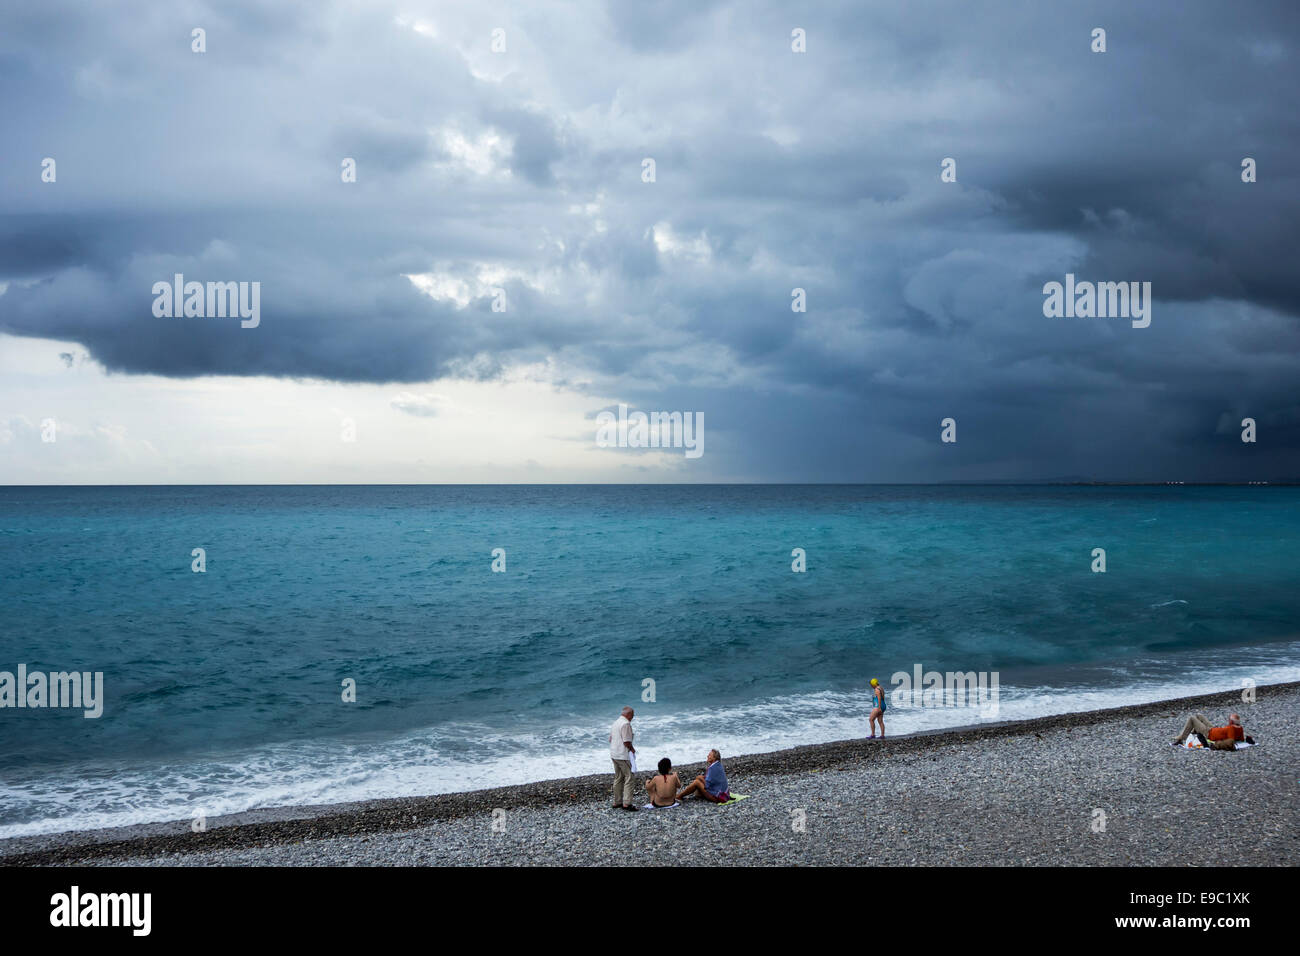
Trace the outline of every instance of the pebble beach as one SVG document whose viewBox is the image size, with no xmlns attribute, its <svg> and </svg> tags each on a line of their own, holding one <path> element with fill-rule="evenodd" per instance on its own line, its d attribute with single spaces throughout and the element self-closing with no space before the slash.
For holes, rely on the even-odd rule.
<svg viewBox="0 0 1300 956">
<path fill-rule="evenodd" d="M 689 801 L 674 809 L 631 813 L 609 807 L 610 775 L 570 778 L 475 792 L 341 805 L 261 810 L 210 820 L 206 830 L 193 833 L 189 821 L 0 840 L 0 865 L 365 866 L 719 865 L 730 866 L 1080 865 L 1293 866 L 1300 864 L 1300 683 L 1259 687 L 1255 703 L 1242 703 L 1240 690 L 1150 704 L 879 740 L 852 740 L 755 755 L 723 756 L 733 792 L 750 798 L 725 808 Z M 1259 745 L 1236 752 L 1190 751 L 1169 746 L 1188 713 L 1203 713 L 1218 725 L 1235 709 Z M 701 768 L 699 764 L 678 767 L 685 781 Z"/>
</svg>

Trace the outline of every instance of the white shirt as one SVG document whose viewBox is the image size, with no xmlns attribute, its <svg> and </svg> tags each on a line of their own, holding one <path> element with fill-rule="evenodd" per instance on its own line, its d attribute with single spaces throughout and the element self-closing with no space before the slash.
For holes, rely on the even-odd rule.
<svg viewBox="0 0 1300 956">
<path fill-rule="evenodd" d="M 633 739 L 633 731 L 630 720 L 621 715 L 613 724 L 609 737 L 611 758 L 617 760 L 628 760 L 630 756 L 624 742 L 631 743 Z"/>
</svg>

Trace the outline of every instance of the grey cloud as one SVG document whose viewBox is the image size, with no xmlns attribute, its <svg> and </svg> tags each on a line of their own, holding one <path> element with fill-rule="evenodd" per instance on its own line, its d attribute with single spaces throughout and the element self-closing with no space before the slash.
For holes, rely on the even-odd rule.
<svg viewBox="0 0 1300 956">
<path fill-rule="evenodd" d="M 421 394 L 405 392 L 393 398 L 390 402 L 391 407 L 399 411 L 418 417 L 436 417 L 440 412 L 443 402 L 438 396 L 430 394 Z"/>
<path fill-rule="evenodd" d="M 53 6 L 0 13 L 0 87 L 12 149 L 1 171 L 0 330 L 78 342 L 113 371 L 184 376 L 226 374 L 389 382 L 499 377 L 514 364 L 558 356 L 597 392 L 652 407 L 704 410 L 712 437 L 699 475 L 824 481 L 1004 477 L 1300 474 L 1293 380 L 1300 349 L 1300 282 L 1289 258 L 1300 237 L 1300 184 L 1288 165 L 1297 145 L 1295 15 L 1290 3 L 1254 3 L 1251 17 L 1213 3 L 1166 10 L 1115 1 L 1067 12 L 1041 5 L 953 2 L 919 13 L 913 4 L 816 3 L 796 16 L 780 3 L 555 5 L 546 27 L 510 22 L 513 75 L 499 84 L 473 76 L 456 38 L 483 30 L 448 9 L 435 39 L 394 24 L 401 8 L 238 3 L 195 7 L 194 23 L 209 26 L 209 54 L 190 55 L 187 28 L 139 13 Z M 1087 278 L 1152 280 L 1157 302 L 1151 329 L 1043 318 L 1041 285 L 1070 271 Z M 215 320 L 153 319 L 148 289 L 177 270 L 194 279 L 262 281 L 264 322 L 254 331 Z M 504 269 L 511 310 L 495 314 L 480 289 L 464 308 L 419 292 L 402 275 L 445 270 L 469 284 L 480 266 Z M 495 130 L 509 145 L 505 172 L 460 167 L 441 134 L 453 129 L 472 153 Z M 1245 451 L 1217 432 L 1222 414 L 1250 410 L 1261 423 L 1261 444 Z M 657 250 L 653 231 L 661 221 L 686 243 L 707 235 L 706 259 Z M 960 419 L 958 447 L 937 446 L 939 417 Z M 1110 52 L 1089 53 L 1088 32 L 1106 25 Z M 59 158 L 59 182 L 39 182 L 41 156 Z M 358 159 L 359 183 L 339 183 L 341 157 Z M 789 52 L 791 27 L 808 29 L 809 53 Z M 939 183 L 939 160 L 957 158 L 958 184 Z M 1240 182 L 1241 157 L 1259 160 L 1259 183 Z M 789 311 L 793 286 L 808 289 L 809 313 Z M 657 159 L 658 182 L 640 182 L 640 160 Z M 93 84 L 74 79 L 90 63 Z"/>
<path fill-rule="evenodd" d="M 553 124 L 547 117 L 521 109 L 487 111 L 485 118 L 492 124 L 501 128 L 513 141 L 510 168 L 535 186 L 546 187 L 554 185 L 556 180 L 551 166 L 563 156 L 563 151 Z"/>
<path fill-rule="evenodd" d="M 665 0 L 656 4 L 625 3 L 614 0 L 605 0 L 604 11 L 612 27 L 612 33 L 619 42 L 636 50 L 649 51 L 681 48 L 699 41 L 702 28 L 707 16 L 721 5 L 717 0 Z"/>
</svg>

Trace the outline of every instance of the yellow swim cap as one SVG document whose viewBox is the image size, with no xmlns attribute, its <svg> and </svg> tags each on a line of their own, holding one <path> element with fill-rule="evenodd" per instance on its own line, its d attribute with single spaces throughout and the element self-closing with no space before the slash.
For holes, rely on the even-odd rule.
<svg viewBox="0 0 1300 956">
<path fill-rule="evenodd" d="M 878 681 L 875 677 L 870 680 L 870 684 L 873 686 L 877 686 L 878 685 Z"/>
</svg>

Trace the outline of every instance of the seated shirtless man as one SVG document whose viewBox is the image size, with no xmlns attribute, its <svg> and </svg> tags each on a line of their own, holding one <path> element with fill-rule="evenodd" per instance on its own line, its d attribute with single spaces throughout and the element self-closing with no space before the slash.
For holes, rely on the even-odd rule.
<svg viewBox="0 0 1300 956">
<path fill-rule="evenodd" d="M 672 770 L 671 761 L 665 757 L 658 762 L 658 774 L 646 782 L 646 788 L 649 793 L 651 802 L 655 807 L 667 807 L 676 802 L 676 794 L 681 785 L 680 777 Z"/>
<path fill-rule="evenodd" d="M 718 751 L 714 749 L 709 751 L 706 760 L 707 767 L 705 774 L 698 775 L 693 782 L 676 795 L 679 800 L 693 795 L 715 803 L 725 803 L 730 798 L 726 776 Z"/>
</svg>

